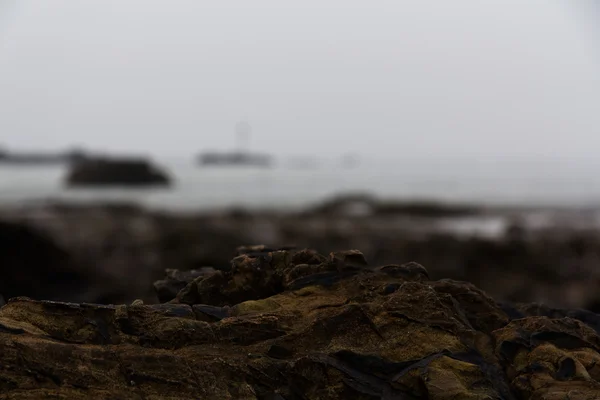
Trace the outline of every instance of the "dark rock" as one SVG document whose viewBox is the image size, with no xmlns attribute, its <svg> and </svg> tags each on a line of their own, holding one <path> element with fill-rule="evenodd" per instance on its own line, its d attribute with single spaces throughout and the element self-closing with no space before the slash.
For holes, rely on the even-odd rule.
<svg viewBox="0 0 600 400">
<path fill-rule="evenodd" d="M 330 254 L 330 261 L 336 264 L 340 270 L 346 268 L 359 267 L 364 267 L 369 266 L 362 252 L 355 250 L 350 250 L 348 251 L 338 252 L 334 252 Z"/>
<path fill-rule="evenodd" d="M 297 265 L 300 264 L 317 265 L 321 264 L 326 261 L 325 257 L 317 253 L 316 251 L 308 249 L 304 249 L 294 253 L 292 256 L 292 263 Z"/>
<path fill-rule="evenodd" d="M 259 253 L 266 253 L 270 252 L 275 251 L 275 249 L 271 247 L 269 247 L 265 245 L 256 245 L 252 246 L 241 246 L 236 249 L 235 256 L 239 256 L 247 254 Z"/>
<path fill-rule="evenodd" d="M 497 303 L 485 293 L 470 283 L 453 281 L 446 279 L 434 282 L 433 287 L 437 292 L 449 294 L 458 302 L 472 326 L 478 330 L 489 333 L 504 326 L 509 322 L 509 318 Z"/>
<path fill-rule="evenodd" d="M 94 276 L 86 273 L 67 252 L 50 237 L 41 231 L 27 225 L 4 221 L 0 221 L 0 267 L 2 275 L 0 281 L 0 292 L 5 300 L 19 296 L 25 296 L 37 299 L 55 300 L 59 299 L 77 301 L 83 298 L 82 291 L 93 285 Z"/>
<path fill-rule="evenodd" d="M 207 267 L 197 270 L 182 271 L 173 269 L 165 270 L 166 278 L 155 282 L 154 285 L 158 298 L 160 302 L 167 302 L 175 298 L 180 291 L 187 286 L 190 282 L 199 277 L 215 272 L 214 268 Z"/>
<path fill-rule="evenodd" d="M 185 286 L 171 302 L 189 304 L 211 304 L 210 301 L 220 302 L 223 297 L 222 292 L 225 288 L 227 281 L 226 273 L 221 271 L 217 271 L 206 276 L 201 276 L 195 279 Z"/>
<path fill-rule="evenodd" d="M 553 308 L 543 304 L 533 303 L 527 304 L 523 303 L 515 305 L 503 303 L 502 307 L 510 318 L 511 319 L 518 319 L 530 316 L 544 316 L 552 318 L 564 318 L 566 317 L 578 320 L 593 328 L 600 334 L 600 315 L 591 311 L 579 309 L 563 309 Z"/>
<path fill-rule="evenodd" d="M 292 357 L 293 356 L 293 352 L 289 349 L 285 347 L 278 345 L 271 345 L 268 350 L 267 353 L 268 356 L 273 358 L 282 359 L 288 359 Z"/>
<path fill-rule="evenodd" d="M 379 268 L 381 271 L 386 273 L 392 276 L 401 277 L 405 278 L 409 280 L 414 280 L 418 281 L 423 280 L 429 280 L 429 275 L 427 271 L 423 266 L 415 262 L 411 262 L 400 266 L 396 265 L 387 265 Z"/>
<path fill-rule="evenodd" d="M 553 319 L 546 317 L 525 317 L 511 322 L 505 327 L 494 332 L 493 336 L 496 343 L 496 354 L 506 366 L 507 377 L 512 383 L 513 390 L 522 398 L 529 399 L 538 398 L 551 399 L 572 398 L 583 399 L 594 398 L 600 391 L 600 382 L 594 378 L 590 378 L 592 373 L 596 374 L 595 367 L 600 358 L 598 353 L 600 342 L 597 332 L 579 321 L 569 318 Z"/>
<path fill-rule="evenodd" d="M 0 310 L 0 389 L 7 398 L 141 398 L 340 399 L 505 399 L 594 399 L 600 391 L 600 338 L 596 330 L 580 320 L 567 317 L 525 316 L 530 310 L 521 306 L 523 318 L 510 321 L 505 310 L 478 288 L 462 281 L 427 281 L 420 265 L 404 266 L 404 270 L 418 273 L 394 273 L 401 266 L 381 268 L 364 266 L 339 270 L 330 258 L 319 264 L 294 264 L 294 251 L 274 251 L 267 255 L 235 257 L 230 271 L 218 271 L 193 279 L 171 304 L 106 306 L 13 299 Z M 295 269 L 299 275 L 291 281 L 287 279 Z"/>
<path fill-rule="evenodd" d="M 231 316 L 230 307 L 220 307 L 212 306 L 201 304 L 194 304 L 192 307 L 197 319 L 205 321 L 210 322 L 218 321 Z"/>
<path fill-rule="evenodd" d="M 66 180 L 67 185 L 72 187 L 87 186 L 166 186 L 170 184 L 170 179 L 165 172 L 161 171 L 147 160 L 139 159 L 113 159 L 95 158 L 93 159 L 85 159 L 72 165 Z"/>
<path fill-rule="evenodd" d="M 335 196 L 322 202 L 318 205 L 311 208 L 309 212 L 313 214 L 319 214 L 349 216 L 381 216 L 385 217 L 402 215 L 415 217 L 430 218 L 471 216 L 479 214 L 483 211 L 477 207 L 470 205 L 451 205 L 424 200 L 410 201 L 384 201 L 367 194 L 357 193 Z"/>
</svg>

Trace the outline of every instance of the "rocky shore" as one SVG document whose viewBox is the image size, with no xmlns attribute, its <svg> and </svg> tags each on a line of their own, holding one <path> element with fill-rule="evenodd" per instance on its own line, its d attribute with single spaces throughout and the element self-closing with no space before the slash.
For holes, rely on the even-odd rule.
<svg viewBox="0 0 600 400">
<path fill-rule="evenodd" d="M 163 278 L 167 269 L 180 271 L 173 281 L 207 267 L 227 271 L 235 248 L 241 243 L 266 243 L 274 248 L 284 247 L 313 248 L 321 252 L 358 247 L 372 264 L 381 265 L 417 261 L 427 266 L 432 279 L 449 278 L 471 282 L 499 301 L 544 303 L 554 307 L 600 310 L 600 231 L 592 225 L 593 216 L 585 212 L 547 212 L 555 219 L 545 225 L 540 223 L 541 211 L 517 211 L 424 204 L 383 204 L 355 197 L 351 201 L 336 199 L 299 212 L 252 212 L 241 210 L 190 214 L 153 211 L 129 204 L 80 205 L 52 203 L 29 204 L 0 209 L 0 261 L 3 271 L 0 293 L 6 299 L 24 295 L 36 299 L 110 304 L 128 303 L 138 298 L 149 304 L 161 301 L 152 288 L 154 282 Z M 172 286 L 181 289 L 181 282 Z"/>
<path fill-rule="evenodd" d="M 428 269 L 417 263 L 374 265 L 357 249 L 323 255 L 311 250 L 281 250 L 252 246 L 239 248 L 227 270 L 205 270 L 196 276 L 182 277 L 186 285 L 164 304 L 144 304 L 138 299 L 130 305 L 103 305 L 37 301 L 21 297 L 12 298 L 0 311 L 0 398 L 13 399 L 258 399 L 281 400 L 306 399 L 503 399 L 586 400 L 597 399 L 600 393 L 600 317 L 590 311 L 555 309 L 540 305 L 499 303 L 471 283 L 447 279 L 433 280 Z"/>
</svg>

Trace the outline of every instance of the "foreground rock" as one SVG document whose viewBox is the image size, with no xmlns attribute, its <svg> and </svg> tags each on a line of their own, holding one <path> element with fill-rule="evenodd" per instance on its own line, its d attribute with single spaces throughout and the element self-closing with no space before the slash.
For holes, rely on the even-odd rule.
<svg viewBox="0 0 600 400">
<path fill-rule="evenodd" d="M 167 269 L 165 279 L 157 281 L 153 284 L 158 298 L 161 303 L 169 301 L 176 297 L 179 292 L 190 282 L 199 277 L 215 272 L 214 268 L 206 267 L 197 270 L 181 271 L 174 269 Z"/>
<path fill-rule="evenodd" d="M 68 186 L 164 186 L 169 185 L 170 180 L 166 173 L 154 166 L 148 161 L 141 159 L 107 159 L 99 158 L 97 159 L 83 160 L 74 164 L 71 168 L 67 177 L 66 182 Z"/>
<path fill-rule="evenodd" d="M 168 304 L 106 306 L 35 301 L 16 297 L 0 310 L 0 392 L 4 398 L 17 399 L 59 398 L 64 399 L 280 399 L 597 399 L 600 392 L 600 341 L 597 314 L 552 310 L 539 306 L 501 306 L 472 284 L 450 280 L 430 281 L 427 270 L 417 263 L 371 267 L 360 252 L 353 251 L 320 255 L 311 251 L 261 251 L 257 248 L 245 248 L 232 262 L 231 270 L 200 274 Z"/>
</svg>

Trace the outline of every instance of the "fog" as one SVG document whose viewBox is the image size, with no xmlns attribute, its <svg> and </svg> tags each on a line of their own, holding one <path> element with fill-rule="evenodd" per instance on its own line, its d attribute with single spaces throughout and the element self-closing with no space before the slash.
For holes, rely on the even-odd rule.
<svg viewBox="0 0 600 400">
<path fill-rule="evenodd" d="M 200 150 L 232 147 L 234 123 L 243 118 L 253 126 L 252 148 L 279 154 L 336 155 L 351 152 L 386 159 L 479 158 L 498 157 L 595 158 L 600 139 L 600 86 L 597 44 L 589 11 L 570 2 L 541 0 L 382 1 L 317 0 L 287 1 L 267 0 L 214 2 L 191 0 L 170 1 L 60 0 L 49 2 L 22 0 L 4 3 L 0 25 L 0 144 L 17 149 L 58 149 L 74 145 L 100 150 L 145 152 L 157 155 L 187 157 Z"/>
</svg>

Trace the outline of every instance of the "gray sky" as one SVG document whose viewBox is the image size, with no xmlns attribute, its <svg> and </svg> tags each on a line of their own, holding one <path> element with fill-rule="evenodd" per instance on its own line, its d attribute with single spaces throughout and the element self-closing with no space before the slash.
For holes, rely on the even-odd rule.
<svg viewBox="0 0 600 400">
<path fill-rule="evenodd" d="M 0 142 L 14 149 L 56 149 L 78 144 L 93 149 L 130 151 L 187 156 L 206 148 L 224 149 L 232 145 L 234 122 L 245 117 L 253 127 L 252 147 L 280 154 L 312 153 L 330 157 L 349 151 L 389 158 L 455 156 L 536 156 L 597 157 L 600 141 L 600 67 L 597 38 L 588 15 L 571 0 L 230 0 L 226 1 L 168 0 L 0 0 L 0 79 Z"/>
</svg>

